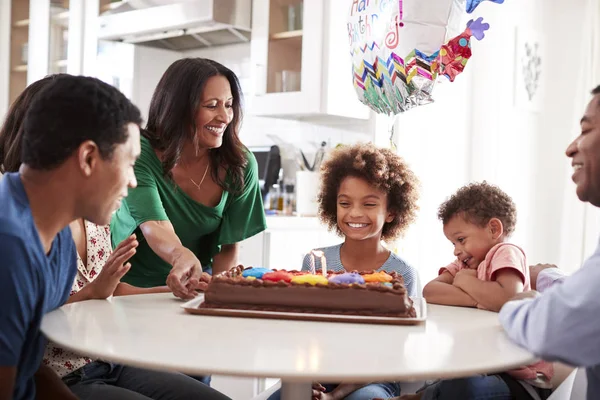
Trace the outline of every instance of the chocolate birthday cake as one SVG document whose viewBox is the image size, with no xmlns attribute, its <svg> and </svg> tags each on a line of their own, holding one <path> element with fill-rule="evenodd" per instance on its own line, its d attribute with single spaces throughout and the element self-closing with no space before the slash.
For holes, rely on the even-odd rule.
<svg viewBox="0 0 600 400">
<path fill-rule="evenodd" d="M 205 292 L 205 299 L 200 307 L 268 311 L 281 311 L 285 312 L 397 317 L 416 317 L 416 312 L 412 301 L 408 296 L 402 276 L 394 272 L 330 272 L 325 275 L 306 272 L 237 267 L 227 272 L 213 277 Z"/>
</svg>

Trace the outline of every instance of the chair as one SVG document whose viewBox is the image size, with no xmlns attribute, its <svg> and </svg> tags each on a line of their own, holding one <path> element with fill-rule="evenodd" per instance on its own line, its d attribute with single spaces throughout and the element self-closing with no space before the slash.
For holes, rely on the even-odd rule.
<svg viewBox="0 0 600 400">
<path fill-rule="evenodd" d="M 583 400 L 586 398 L 587 384 L 587 379 L 585 369 L 579 368 L 573 371 L 554 391 L 548 400 Z"/>
</svg>

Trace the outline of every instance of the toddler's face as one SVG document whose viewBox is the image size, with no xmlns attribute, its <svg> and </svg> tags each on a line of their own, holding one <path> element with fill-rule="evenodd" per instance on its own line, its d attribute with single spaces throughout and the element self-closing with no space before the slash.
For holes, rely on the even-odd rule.
<svg viewBox="0 0 600 400">
<path fill-rule="evenodd" d="M 357 177 L 346 177 L 341 183 L 338 193 L 337 200 L 337 224 L 347 239 L 362 240 L 375 237 L 380 237 L 384 224 L 393 221 L 394 216 L 387 211 L 387 194 L 377 189 L 371 185 L 365 180 Z"/>
<path fill-rule="evenodd" d="M 467 268 L 475 270 L 484 259 L 489 250 L 499 241 L 494 232 L 489 222 L 484 228 L 468 221 L 461 215 L 455 215 L 444 225 L 444 235 L 450 240 L 454 247 L 454 254 L 461 263 Z"/>
</svg>

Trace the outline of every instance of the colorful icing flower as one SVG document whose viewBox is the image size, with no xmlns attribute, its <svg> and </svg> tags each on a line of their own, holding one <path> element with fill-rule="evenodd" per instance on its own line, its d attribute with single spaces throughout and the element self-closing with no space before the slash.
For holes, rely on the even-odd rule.
<svg viewBox="0 0 600 400">
<path fill-rule="evenodd" d="M 291 283 L 304 284 L 309 284 L 315 286 L 313 285 L 320 284 L 327 285 L 329 280 L 325 277 L 321 275 L 303 274 L 305 275 L 300 275 L 292 277 Z"/>
<path fill-rule="evenodd" d="M 365 280 L 360 274 L 356 273 L 345 273 L 333 275 L 329 277 L 329 282 L 339 284 L 364 284 Z"/>
<path fill-rule="evenodd" d="M 273 272 L 273 270 L 265 268 L 251 268 L 243 271 L 242 275 L 244 278 L 253 277 L 257 279 L 261 279 L 265 273 Z"/>
<path fill-rule="evenodd" d="M 262 276 L 262 280 L 267 281 L 275 282 L 282 281 L 287 282 L 291 282 L 293 276 L 291 273 L 284 271 L 275 271 L 273 272 L 268 272 L 263 274 Z"/>
<path fill-rule="evenodd" d="M 391 282 L 393 278 L 390 275 L 383 271 L 379 271 L 381 272 L 377 272 L 369 274 L 363 275 L 365 282 L 370 283 L 372 283 Z"/>
</svg>

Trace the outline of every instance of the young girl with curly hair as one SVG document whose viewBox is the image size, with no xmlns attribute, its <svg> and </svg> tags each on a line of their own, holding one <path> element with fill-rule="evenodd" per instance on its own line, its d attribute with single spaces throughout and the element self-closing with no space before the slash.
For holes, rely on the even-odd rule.
<svg viewBox="0 0 600 400">
<path fill-rule="evenodd" d="M 321 187 L 318 195 L 319 215 L 321 221 L 344 238 L 344 242 L 338 245 L 319 249 L 324 252 L 328 270 L 337 272 L 346 271 L 394 271 L 403 276 L 409 295 L 418 296 L 417 273 L 406 261 L 383 246 L 382 241 L 391 242 L 403 234 L 416 217 L 418 194 L 418 180 L 401 157 L 390 150 L 376 147 L 372 144 L 359 144 L 351 146 L 344 146 L 333 151 L 321 168 Z M 310 254 L 304 258 L 302 270 L 309 270 Z"/>
<path fill-rule="evenodd" d="M 344 146 L 334 150 L 321 167 L 321 186 L 318 198 L 320 219 L 345 239 L 340 245 L 318 249 L 324 252 L 328 270 L 339 272 L 346 271 L 394 271 L 403 276 L 409 295 L 418 297 L 418 272 L 400 257 L 383 246 L 382 241 L 391 241 L 400 236 L 415 219 L 417 209 L 418 189 L 418 180 L 403 159 L 390 150 L 379 148 L 371 144 L 359 144 L 350 146 Z M 313 399 L 329 400 L 334 399 L 361 400 L 392 397 L 400 394 L 399 382 L 375 382 L 368 384 L 313 384 Z M 303 270 L 309 270 L 310 254 L 303 261 Z M 278 398 L 278 392 L 269 400 Z"/>
</svg>

